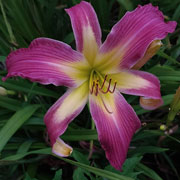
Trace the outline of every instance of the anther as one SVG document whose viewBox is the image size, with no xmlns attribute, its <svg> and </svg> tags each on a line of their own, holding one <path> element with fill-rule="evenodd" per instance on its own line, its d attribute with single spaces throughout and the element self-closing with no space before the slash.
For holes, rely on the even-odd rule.
<svg viewBox="0 0 180 180">
<path fill-rule="evenodd" d="M 110 93 L 114 93 L 116 88 L 117 82 L 114 83 L 114 85 L 113 90 L 110 90 L 112 81 L 112 79 L 109 79 L 108 86 L 106 90 L 103 90 L 104 86 L 105 88 L 105 84 L 107 81 L 107 76 L 106 74 L 102 83 L 101 88 L 100 86 L 99 79 L 98 79 L 94 81 L 93 82 L 92 86 L 90 90 L 90 93 L 93 94 L 94 92 L 95 96 L 97 96 L 99 91 L 100 91 L 104 94 L 107 94 L 108 92 Z"/>
<path fill-rule="evenodd" d="M 110 91 L 110 87 L 112 79 L 110 79 L 109 82 L 108 86 L 106 91 L 103 91 L 101 87 L 100 90 L 103 94 L 109 93 L 108 92 Z"/>
</svg>

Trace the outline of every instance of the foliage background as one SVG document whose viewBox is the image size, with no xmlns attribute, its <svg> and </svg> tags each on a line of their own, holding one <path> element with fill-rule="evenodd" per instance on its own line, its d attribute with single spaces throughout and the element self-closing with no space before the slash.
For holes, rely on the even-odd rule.
<svg viewBox="0 0 180 180">
<path fill-rule="evenodd" d="M 43 117 L 47 110 L 65 91 L 65 87 L 56 87 L 51 85 L 45 86 L 19 78 L 13 78 L 9 79 L 5 82 L 0 81 L 0 85 L 8 90 L 8 96 L 0 96 L 0 180 L 22 179 L 29 180 L 58 180 L 62 179 L 69 180 L 71 179 L 76 180 L 136 180 L 180 180 L 180 134 L 179 123 L 180 115 L 170 107 L 175 93 L 180 83 L 180 0 L 92 0 L 90 1 L 95 9 L 99 19 L 103 35 L 103 41 L 110 31 L 111 27 L 123 16 L 126 11 L 130 11 L 136 8 L 138 4 L 146 4 L 151 2 L 154 5 L 158 5 L 161 11 L 166 15 L 166 19 L 171 20 L 176 20 L 178 24 L 176 31 L 163 40 L 164 45 L 157 54 L 141 69 L 157 75 L 161 82 L 161 90 L 164 101 L 164 105 L 160 108 L 154 111 L 146 111 L 139 107 L 139 97 L 129 96 L 125 96 L 128 102 L 132 105 L 142 121 L 142 127 L 135 135 L 130 146 L 127 159 L 123 167 L 123 172 L 119 172 L 113 169 L 108 163 L 97 139 L 97 131 L 91 129 L 91 117 L 87 108 L 72 122 L 62 138 L 74 147 L 74 151 L 69 159 L 59 158 L 52 156 L 47 137 Z M 68 8 L 80 2 L 79 0 L 0 0 L 0 79 L 6 74 L 5 59 L 9 52 L 18 48 L 27 47 L 32 40 L 38 37 L 47 37 L 63 41 L 75 48 L 75 44 L 70 22 L 68 15 L 65 13 L 64 8 Z M 89 149 L 89 144 L 94 142 L 94 151 L 92 157 L 88 161 Z M 170 123 L 168 120 L 168 113 L 174 114 Z M 168 128 L 165 130 L 163 124 Z"/>
</svg>

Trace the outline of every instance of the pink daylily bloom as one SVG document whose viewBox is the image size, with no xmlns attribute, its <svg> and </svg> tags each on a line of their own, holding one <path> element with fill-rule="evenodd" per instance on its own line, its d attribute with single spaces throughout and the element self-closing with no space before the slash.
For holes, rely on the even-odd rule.
<svg viewBox="0 0 180 180">
<path fill-rule="evenodd" d="M 68 125 L 82 110 L 88 101 L 89 102 L 90 112 L 97 128 L 99 140 L 106 153 L 107 158 L 113 167 L 120 170 L 126 157 L 131 138 L 141 124 L 136 114 L 132 108 L 126 101 L 120 92 L 127 94 L 137 95 L 156 100 L 159 102 L 158 106 L 162 104 L 159 80 L 153 75 L 149 73 L 137 70 L 132 70 L 132 68 L 145 54 L 149 46 L 153 41 L 162 39 L 166 37 L 168 33 L 172 33 L 175 29 L 176 25 L 174 21 L 165 22 L 162 12 L 150 4 L 143 6 L 138 6 L 133 12 L 127 12 L 123 18 L 114 26 L 103 44 L 101 42 L 101 32 L 99 23 L 95 12 L 90 3 L 83 1 L 81 3 L 71 8 L 66 10 L 71 20 L 76 42 L 77 51 L 73 50 L 70 46 L 61 42 L 46 38 L 41 38 L 35 39 L 27 49 L 20 49 L 10 54 L 7 58 L 6 62 L 8 73 L 4 80 L 9 77 L 15 76 L 19 76 L 44 84 L 64 85 L 68 88 L 67 92 L 49 109 L 45 116 L 45 121 L 50 139 L 53 153 L 62 156 L 69 156 L 73 149 L 59 138 L 65 131 Z"/>
</svg>

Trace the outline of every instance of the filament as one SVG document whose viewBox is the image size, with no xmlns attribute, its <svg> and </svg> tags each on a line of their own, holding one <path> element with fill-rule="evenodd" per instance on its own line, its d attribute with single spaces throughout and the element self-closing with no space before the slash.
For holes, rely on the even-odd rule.
<svg viewBox="0 0 180 180">
<path fill-rule="evenodd" d="M 95 94 L 97 97 L 98 93 L 98 83 L 96 83 L 96 90 Z"/>
<path fill-rule="evenodd" d="M 104 86 L 107 78 L 107 76 L 106 74 L 102 85 L 100 89 L 103 89 Z"/>
<path fill-rule="evenodd" d="M 108 86 L 106 91 L 103 91 L 101 87 L 100 90 L 103 94 L 109 93 L 107 92 L 110 92 L 111 81 L 112 81 L 110 78 Z"/>
<path fill-rule="evenodd" d="M 111 93 L 114 93 L 117 83 L 118 82 L 115 82 L 114 87 L 112 91 L 109 89 L 110 94 Z"/>
<path fill-rule="evenodd" d="M 90 92 L 92 95 L 94 90 L 95 84 L 95 82 L 93 80 L 93 84 L 91 90 L 90 88 Z"/>
<path fill-rule="evenodd" d="M 94 69 L 91 73 L 90 78 L 90 93 L 93 94 L 94 92 L 95 96 L 97 96 L 99 91 L 103 93 L 103 94 L 107 94 L 108 92 L 110 93 L 114 93 L 117 85 L 117 82 L 114 83 L 114 86 L 112 90 L 110 89 L 112 84 L 112 79 L 109 79 L 108 83 L 107 80 L 107 76 L 109 75 L 105 75 L 104 79 L 103 79 L 101 74 L 99 78 L 99 74 L 98 72 L 95 76 L 94 71 L 95 73 Z M 105 85 L 106 81 L 108 84 L 108 85 L 106 88 Z M 102 82 L 102 85 L 100 85 L 99 79 L 100 77 L 100 81 Z M 104 89 L 106 90 L 103 90 Z"/>
</svg>

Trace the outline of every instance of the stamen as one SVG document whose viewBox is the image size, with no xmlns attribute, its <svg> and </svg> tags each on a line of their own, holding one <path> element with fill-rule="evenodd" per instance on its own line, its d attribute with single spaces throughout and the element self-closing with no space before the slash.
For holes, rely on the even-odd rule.
<svg viewBox="0 0 180 180">
<path fill-rule="evenodd" d="M 109 89 L 110 94 L 111 93 L 115 93 L 114 92 L 116 88 L 117 82 L 115 82 L 114 87 L 112 91 Z"/>
<path fill-rule="evenodd" d="M 100 84 L 96 83 L 96 89 L 95 96 L 99 95 L 98 94 L 98 88 L 99 90 L 98 85 Z"/>
<path fill-rule="evenodd" d="M 92 87 L 90 91 L 90 92 L 92 95 L 94 90 L 95 84 L 94 80 L 93 83 Z"/>
<path fill-rule="evenodd" d="M 97 96 L 99 91 L 103 93 L 103 94 L 107 94 L 108 92 L 110 93 L 114 93 L 114 92 L 116 88 L 117 82 L 114 83 L 114 85 L 113 90 L 110 90 L 112 82 L 112 78 L 111 80 L 110 78 L 108 83 L 107 80 L 108 75 L 105 75 L 103 79 L 102 75 L 97 73 L 99 75 L 97 76 L 93 73 L 95 72 L 94 69 L 91 73 L 90 78 L 90 93 L 93 94 L 94 92 L 95 96 Z M 106 88 L 105 86 L 107 82 L 108 84 L 108 86 L 106 90 L 102 90 Z M 100 85 L 100 82 L 102 82 L 102 85 Z M 100 77 L 100 81 L 99 83 L 99 79 Z M 93 80 L 93 84 L 92 82 Z"/>
<path fill-rule="evenodd" d="M 112 79 L 110 79 L 109 82 L 108 86 L 106 91 L 103 91 L 101 88 L 100 91 L 104 94 L 105 94 L 109 92 L 110 91 L 110 87 Z"/>
<path fill-rule="evenodd" d="M 104 89 L 103 88 L 107 79 L 107 75 L 106 74 L 102 85 L 100 89 Z"/>
</svg>

